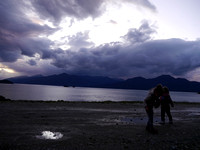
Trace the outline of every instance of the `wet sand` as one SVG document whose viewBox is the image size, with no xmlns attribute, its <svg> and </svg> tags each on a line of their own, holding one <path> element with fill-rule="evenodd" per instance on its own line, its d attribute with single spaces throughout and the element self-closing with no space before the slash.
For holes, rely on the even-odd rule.
<svg viewBox="0 0 200 150">
<path fill-rule="evenodd" d="M 155 109 L 155 127 L 158 131 L 158 134 L 154 135 L 147 132 L 145 129 L 147 117 L 143 107 L 143 103 L 113 103 L 109 102 L 101 103 L 61 102 L 47 102 L 10 101 L 6 102 L 0 102 L 0 149 L 25 150 L 94 150 L 92 149 L 99 150 L 124 150 L 128 149 L 135 150 L 151 149 L 174 150 L 188 150 L 200 150 L 200 104 L 182 103 L 175 103 L 175 107 L 171 110 L 174 121 L 174 125 L 169 125 L 167 120 L 165 125 L 160 125 L 160 108 Z M 58 132 L 61 136 L 57 139 L 46 139 L 42 135 L 43 131 Z"/>
</svg>

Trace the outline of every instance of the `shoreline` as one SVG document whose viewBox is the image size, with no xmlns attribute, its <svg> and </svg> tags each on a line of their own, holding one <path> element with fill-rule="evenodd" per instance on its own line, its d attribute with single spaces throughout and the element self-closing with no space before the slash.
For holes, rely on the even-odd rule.
<svg viewBox="0 0 200 150">
<path fill-rule="evenodd" d="M 154 123 L 155 127 L 158 131 L 158 135 L 153 135 L 144 130 L 145 129 L 147 118 L 143 102 L 112 102 L 108 101 L 104 102 L 69 102 L 61 101 L 57 102 L 53 101 L 0 101 L 0 149 L 31 150 L 39 149 L 46 150 L 66 150 L 64 149 L 73 150 L 77 149 L 84 150 L 96 149 L 99 150 L 108 150 L 113 149 L 117 150 L 136 149 L 161 149 L 165 150 L 172 149 L 189 149 L 193 150 L 200 149 L 200 117 L 199 103 L 175 103 L 175 107 L 171 109 L 172 115 L 174 119 L 174 124 L 170 125 L 167 123 L 163 126 L 159 124 L 160 118 L 160 108 L 154 110 Z M 56 140 L 40 138 L 43 131 L 63 134 L 61 138 Z"/>
<path fill-rule="evenodd" d="M 3 100 L 0 99 L 0 103 L 3 102 L 21 102 L 36 103 L 109 103 L 107 104 L 112 103 L 110 104 L 115 103 L 124 104 L 122 103 L 132 104 L 137 103 L 142 104 L 145 102 L 141 101 L 73 101 L 57 100 L 13 100 L 9 99 Z M 181 101 L 179 102 L 173 101 L 174 104 L 186 104 L 191 105 L 193 104 L 200 105 L 200 102 L 187 102 L 183 101 L 181 103 Z"/>
</svg>

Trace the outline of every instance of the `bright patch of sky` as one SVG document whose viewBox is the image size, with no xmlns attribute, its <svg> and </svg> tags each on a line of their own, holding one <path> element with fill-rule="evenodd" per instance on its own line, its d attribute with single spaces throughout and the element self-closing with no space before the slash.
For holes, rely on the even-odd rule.
<svg viewBox="0 0 200 150">
<path fill-rule="evenodd" d="M 174 0 L 163 1 L 157 0 L 150 1 L 156 6 L 156 13 L 148 9 L 144 8 L 128 3 L 117 4 L 111 3 L 107 5 L 106 10 L 103 15 L 97 18 L 88 18 L 81 20 L 74 19 L 67 17 L 60 22 L 59 26 L 61 29 L 54 34 L 49 36 L 49 40 L 50 39 L 57 43 L 57 47 L 67 49 L 71 46 L 67 44 L 68 40 L 68 37 L 74 35 L 78 32 L 82 32 L 89 31 L 89 36 L 88 41 L 95 43 L 95 47 L 96 46 L 107 43 L 114 42 L 121 42 L 123 36 L 127 33 L 130 28 L 138 28 L 141 24 L 142 21 L 146 20 L 152 25 L 156 28 L 157 33 L 153 35 L 153 39 L 159 39 L 180 38 L 186 40 L 194 40 L 199 38 L 198 32 L 199 30 L 200 22 L 195 16 L 198 11 L 197 0 L 186 1 L 178 0 L 174 1 Z"/>
<path fill-rule="evenodd" d="M 139 8 L 136 6 L 132 4 L 127 3 L 119 5 L 118 4 L 114 5 L 113 4 L 108 4 L 107 8 L 104 14 L 98 18 L 94 18 L 94 19 L 90 17 L 83 20 L 72 19 L 68 17 L 62 20 L 62 22 L 58 25 L 61 29 L 54 34 L 49 36 L 49 40 L 50 39 L 59 43 L 62 43 L 62 41 L 65 41 L 64 45 L 60 47 L 65 48 L 70 48 L 69 44 L 67 47 L 68 36 L 70 36 L 74 35 L 78 32 L 83 32 L 88 31 L 89 33 L 89 38 L 88 40 L 92 42 L 97 46 L 103 44 L 113 42 L 120 42 L 122 41 L 121 37 L 125 35 L 131 27 L 132 28 L 138 28 L 143 20 L 147 20 L 151 18 L 150 22 L 154 23 L 155 21 L 155 12 L 152 12 L 143 8 Z"/>
</svg>

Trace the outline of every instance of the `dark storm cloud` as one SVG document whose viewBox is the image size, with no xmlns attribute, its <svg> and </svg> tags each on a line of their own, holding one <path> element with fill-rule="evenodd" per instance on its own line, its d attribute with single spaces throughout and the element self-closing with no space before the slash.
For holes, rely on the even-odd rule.
<svg viewBox="0 0 200 150">
<path fill-rule="evenodd" d="M 31 56 L 32 57 L 36 52 L 41 51 L 39 50 L 45 51 L 44 49 L 50 46 L 48 41 L 48 45 L 46 44 L 48 40 L 44 38 L 37 38 L 39 34 L 40 35 L 45 34 L 47 35 L 52 33 L 56 31 L 56 29 L 51 28 L 45 25 L 43 26 L 32 22 L 26 15 L 26 6 L 27 4 L 23 2 L 25 1 L 9 0 L 1 0 L 0 3 L 0 61 L 3 62 L 14 62 L 23 55 Z M 44 52 L 39 52 L 42 53 Z"/>
<path fill-rule="evenodd" d="M 43 58 L 51 58 L 51 56 L 50 56 L 52 53 L 50 49 L 50 46 L 52 42 L 50 40 L 43 38 L 34 38 L 30 37 L 23 38 L 19 37 L 15 37 L 15 38 L 8 39 L 4 39 L 0 41 L 0 61 L 3 62 L 14 62 L 18 59 L 22 57 L 22 55 L 28 56 L 30 57 L 34 57 L 36 53 L 40 55 Z"/>
<path fill-rule="evenodd" d="M 34 7 L 39 13 L 39 15 L 43 18 L 47 19 L 47 18 L 55 23 L 59 23 L 63 17 L 68 16 L 78 18 L 80 19 L 85 18 L 89 16 L 93 17 L 93 18 L 98 16 L 102 13 L 101 6 L 101 5 L 104 0 L 50 0 L 52 1 L 46 0 L 31 0 L 31 2 Z"/>
<path fill-rule="evenodd" d="M 22 39 L 17 40 L 17 43 L 22 55 L 25 55 L 30 57 L 34 57 L 34 56 L 36 53 L 40 55 L 43 59 L 51 58 L 51 53 L 52 53 L 50 49 L 50 45 L 53 43 L 49 40 L 44 38 L 25 38 L 27 39 L 22 38 Z"/>
<path fill-rule="evenodd" d="M 53 61 L 52 64 L 60 68 L 65 68 L 66 70 L 67 71 L 71 73 L 77 73 L 95 75 L 102 75 L 106 72 L 104 71 L 108 72 L 108 69 L 114 69 L 116 68 L 112 67 L 113 65 L 116 66 L 113 61 L 113 57 L 117 58 L 116 57 L 117 46 L 112 49 L 108 43 L 107 45 L 101 46 L 94 49 L 89 49 L 83 48 L 78 51 L 79 52 L 69 51 L 71 50 L 66 51 L 64 55 L 56 55 L 56 57 Z"/>
<path fill-rule="evenodd" d="M 144 21 L 140 27 L 139 28 L 139 29 L 134 28 L 130 29 L 129 30 L 128 32 L 125 36 L 121 37 L 128 41 L 134 43 L 139 43 L 144 42 L 151 39 L 151 34 L 155 33 L 156 31 L 151 27 L 147 21 Z"/>
<path fill-rule="evenodd" d="M 104 9 L 103 4 L 112 1 L 98 0 L 50 0 L 32 0 L 28 1 L 22 0 L 1 0 L 0 3 L 0 62 L 14 62 L 23 55 L 33 57 L 37 52 L 42 58 L 46 59 L 51 58 L 53 54 L 52 53 L 50 47 L 54 44 L 46 38 L 37 38 L 41 35 L 48 35 L 54 32 L 59 29 L 54 29 L 46 25 L 41 25 L 36 23 L 33 18 L 28 17 L 27 13 L 31 11 L 46 19 L 49 19 L 55 23 L 59 23 L 63 17 L 67 16 L 71 16 L 79 19 L 89 17 L 87 16 L 96 17 L 102 14 Z M 88 34 L 77 33 L 77 35 L 69 37 L 69 43 L 73 47 L 78 46 L 77 48 L 93 45 L 93 43 L 87 41 Z M 151 7 L 150 3 L 146 0 L 142 1 L 134 1 L 134 3 L 138 5 Z"/>
<path fill-rule="evenodd" d="M 20 59 L 20 55 L 21 56 L 19 51 L 13 51 L 6 48 L 7 49 L 3 49 L 2 45 L 1 47 L 0 45 L 0 62 L 15 62 L 19 57 Z"/>
<path fill-rule="evenodd" d="M 32 59 L 26 62 L 28 63 L 28 64 L 32 66 L 36 66 L 37 64 L 38 63 L 34 60 Z"/>
<path fill-rule="evenodd" d="M 30 0 L 31 3 L 34 9 L 37 11 L 41 18 L 50 20 L 51 21 L 56 25 L 57 24 L 62 20 L 62 18 L 67 16 L 69 17 L 73 17 L 79 19 L 83 19 L 89 17 L 95 18 L 96 17 L 100 16 L 106 9 L 106 3 L 112 2 L 116 3 L 120 3 L 125 2 L 136 4 L 135 5 L 147 8 L 153 11 L 156 11 L 156 8 L 150 1 L 146 0 L 132 0 L 134 1 L 126 0 L 116 0 L 118 1 L 110 0 L 50 0 L 52 1 L 46 0 Z"/>
<path fill-rule="evenodd" d="M 123 37 L 128 43 L 112 43 L 106 44 L 96 47 L 92 43 L 88 41 L 88 32 L 82 33 L 77 33 L 76 35 L 68 37 L 68 44 L 71 45 L 71 49 L 67 50 L 57 49 L 52 49 L 53 42 L 41 35 L 48 35 L 58 30 L 44 25 L 40 25 L 31 21 L 31 18 L 28 18 L 26 14 L 28 7 L 32 11 L 38 10 L 38 15 L 44 18 L 54 22 L 54 24 L 59 23 L 64 16 L 71 16 L 80 19 L 85 18 L 89 16 L 94 17 L 101 15 L 104 0 L 30 0 L 29 2 L 21 0 L 0 0 L 0 62 L 15 62 L 24 55 L 30 57 L 28 61 L 23 61 L 27 63 L 26 67 L 16 64 L 18 63 L 6 64 L 11 68 L 23 73 L 32 74 L 35 72 L 39 73 L 41 72 L 45 74 L 45 71 L 53 74 L 64 71 L 73 74 L 101 75 L 117 77 L 150 76 L 156 76 L 162 74 L 183 75 L 199 67 L 200 67 L 200 41 L 185 41 L 180 39 L 158 40 L 152 40 L 151 37 L 155 30 L 147 22 L 143 22 L 141 26 L 137 29 L 130 29 L 128 33 Z M 155 11 L 157 9 L 148 0 L 141 0 L 131 1 L 125 0 L 128 2 L 136 4 L 150 9 Z M 39 55 L 40 62 L 36 62 L 35 54 Z M 87 48 L 92 45 L 94 47 Z"/>
<path fill-rule="evenodd" d="M 149 9 L 150 10 L 155 12 L 156 10 L 155 4 L 154 6 L 149 0 L 125 0 L 127 2 L 136 4 L 136 5 L 144 7 Z M 125 1 L 123 0 L 121 0 L 123 1 Z"/>
<path fill-rule="evenodd" d="M 183 75 L 192 70 L 200 66 L 200 41 L 186 41 L 178 39 L 170 39 L 168 40 L 154 40 L 135 45 L 135 44 L 130 45 L 126 46 L 119 44 L 113 43 L 100 46 L 93 49 L 80 49 L 79 52 L 75 52 L 68 50 L 64 54 L 58 55 L 54 58 L 52 64 L 60 68 L 65 68 L 67 72 L 74 73 L 96 75 L 103 75 L 119 77 L 143 76 L 147 76 L 151 75 L 154 76 L 162 74 Z"/>
<path fill-rule="evenodd" d="M 178 39 L 171 39 L 167 40 L 156 40 L 147 42 L 143 44 L 136 48 L 140 51 L 134 53 L 134 62 L 133 66 L 136 67 L 138 66 L 146 69 L 148 73 L 161 74 L 183 75 L 192 70 L 200 66 L 200 42 L 198 41 L 186 41 Z"/>
<path fill-rule="evenodd" d="M 41 16 L 46 17 L 58 23 L 62 17 L 67 15 L 72 16 L 79 18 L 91 16 L 94 17 L 100 15 L 100 8 L 102 1 L 100 0 L 85 0 L 87 1 L 78 0 L 74 1 L 70 0 L 54 0 L 50 1 L 46 0 L 32 0 L 28 2 L 21 0 L 22 1 L 12 0 L 1 0 L 0 3 L 0 62 L 14 62 L 18 59 L 23 55 L 27 56 L 32 57 L 37 53 L 41 56 L 42 59 L 47 59 L 52 57 L 53 53 L 50 47 L 55 44 L 46 38 L 39 38 L 39 35 L 48 35 L 56 31 L 58 29 L 54 29 L 46 25 L 40 25 L 31 21 L 31 18 L 28 18 L 26 14 L 29 10 L 30 11 L 38 10 L 40 12 L 36 12 Z M 85 38 L 88 38 L 88 34 L 76 33 L 78 34 L 69 38 L 69 42 L 72 46 L 79 45 L 80 47 L 85 46 L 92 44 L 91 42 L 87 42 Z"/>
<path fill-rule="evenodd" d="M 1 0 L 0 3 L 0 23 L 1 21 L 0 30 L 1 32 L 7 34 L 11 36 L 19 36 L 36 35 L 42 32 L 43 33 L 49 34 L 55 31 L 55 30 L 47 26 L 46 25 L 42 26 L 38 24 L 33 23 L 26 15 L 26 9 L 28 9 L 25 3 L 23 3 L 23 0 L 22 1 L 12 0 Z"/>
</svg>

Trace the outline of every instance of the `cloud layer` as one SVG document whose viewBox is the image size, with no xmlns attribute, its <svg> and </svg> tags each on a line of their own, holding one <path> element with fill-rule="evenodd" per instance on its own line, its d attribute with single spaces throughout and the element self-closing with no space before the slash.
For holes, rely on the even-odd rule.
<svg viewBox="0 0 200 150">
<path fill-rule="evenodd" d="M 148 77 L 150 75 L 156 76 L 162 74 L 168 74 L 180 76 L 180 75 L 184 75 L 188 72 L 192 71 L 196 68 L 200 67 L 200 41 L 186 41 L 179 39 L 170 39 L 168 40 L 153 40 L 145 42 L 141 44 L 132 44 L 126 45 L 115 43 L 103 45 L 92 49 L 80 49 L 78 52 L 68 51 L 65 52 L 60 55 L 55 55 L 52 64 L 60 68 L 65 68 L 68 72 L 75 73 L 99 75 L 105 75 L 119 77 L 144 76 Z"/>
<path fill-rule="evenodd" d="M 44 0 L 31 0 L 31 3 L 35 10 L 36 10 L 42 19 L 47 18 L 55 23 L 60 22 L 63 17 L 68 16 L 74 17 L 80 19 L 86 18 L 86 17 L 90 16 L 94 18 L 98 16 L 102 13 L 101 6 L 103 2 L 103 0 L 61 0 L 50 0 L 52 1 Z"/>
<path fill-rule="evenodd" d="M 152 39 L 152 34 L 156 33 L 156 30 L 146 21 L 142 22 L 141 26 L 137 28 L 130 28 L 126 35 L 121 35 L 124 42 L 108 43 L 95 47 L 93 43 L 88 41 L 89 37 L 89 31 L 79 32 L 72 36 L 68 36 L 68 43 L 71 47 L 70 49 L 64 50 L 60 48 L 54 48 L 55 43 L 48 38 L 49 35 L 59 30 L 58 24 L 60 23 L 65 16 L 78 19 L 84 19 L 88 17 L 96 18 L 104 13 L 106 3 L 111 2 L 113 3 L 117 1 L 93 0 L 53 0 L 49 1 L 45 0 L 32 0 L 28 1 L 22 0 L 0 0 L 0 63 L 4 64 L 13 69 L 24 74 L 51 74 L 63 72 L 74 74 L 101 75 L 116 77 L 122 77 L 126 78 L 136 76 L 145 76 L 143 77 L 156 76 L 162 74 L 169 74 L 179 76 L 185 75 L 190 72 L 200 67 L 200 41 L 187 41 L 179 39 L 155 40 Z M 156 7 L 147 0 L 127 1 L 126 2 L 156 11 Z M 32 15 L 49 21 L 54 24 L 54 28 L 43 23 L 39 23 L 29 16 Z M 25 63 L 22 68 L 22 63 Z M 0 74 L 3 72 L 1 69 Z"/>
<path fill-rule="evenodd" d="M 39 52 L 42 53 L 49 47 L 51 42 L 46 38 L 39 38 L 38 36 L 43 34 L 47 35 L 50 34 L 56 30 L 46 25 L 40 25 L 32 22 L 24 13 L 25 9 L 22 9 L 25 7 L 25 3 L 22 2 L 24 1 L 8 0 L 2 0 L 0 3 L 0 23 L 1 21 L 0 28 L 0 62 L 14 62 L 18 59 L 23 55 L 27 55 L 28 56 L 33 57 L 35 53 Z"/>
</svg>

